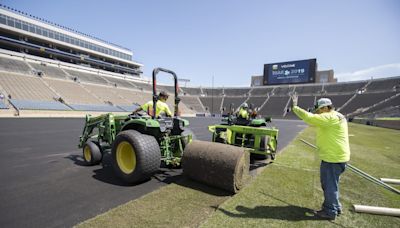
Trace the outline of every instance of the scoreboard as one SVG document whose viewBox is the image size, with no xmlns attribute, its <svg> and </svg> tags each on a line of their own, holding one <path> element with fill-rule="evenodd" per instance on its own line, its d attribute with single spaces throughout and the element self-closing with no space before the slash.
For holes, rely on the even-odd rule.
<svg viewBox="0 0 400 228">
<path fill-rule="evenodd" d="M 292 84 L 303 83 L 315 83 L 316 67 L 317 69 L 316 59 L 306 59 L 308 60 L 303 60 L 286 62 L 267 64 L 264 65 L 264 69 L 263 82 L 264 85 Z"/>
</svg>

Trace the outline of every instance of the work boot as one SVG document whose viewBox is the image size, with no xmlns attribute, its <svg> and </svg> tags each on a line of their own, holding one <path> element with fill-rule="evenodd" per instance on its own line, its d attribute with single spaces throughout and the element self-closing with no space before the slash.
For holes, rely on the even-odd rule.
<svg viewBox="0 0 400 228">
<path fill-rule="evenodd" d="M 328 220 L 335 220 L 336 218 L 336 217 L 334 214 L 333 216 L 328 214 L 326 211 L 322 210 L 318 211 L 315 211 L 314 213 L 317 217 Z"/>
<path fill-rule="evenodd" d="M 337 212 L 337 216 L 339 216 L 343 214 L 342 210 L 338 210 Z"/>
</svg>

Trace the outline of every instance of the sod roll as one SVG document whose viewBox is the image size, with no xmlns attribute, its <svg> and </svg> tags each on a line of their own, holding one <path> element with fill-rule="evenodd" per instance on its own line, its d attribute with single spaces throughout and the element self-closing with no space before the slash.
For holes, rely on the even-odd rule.
<svg viewBox="0 0 400 228">
<path fill-rule="evenodd" d="M 187 145 L 184 151 L 182 166 L 184 175 L 196 181 L 234 193 L 236 193 L 243 188 L 248 178 L 250 157 L 248 152 L 244 148 L 218 143 L 199 141 L 196 140 Z"/>
</svg>

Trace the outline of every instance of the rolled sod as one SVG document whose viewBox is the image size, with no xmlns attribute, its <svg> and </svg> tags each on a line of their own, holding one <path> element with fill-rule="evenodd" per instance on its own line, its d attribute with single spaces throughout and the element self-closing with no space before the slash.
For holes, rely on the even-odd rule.
<svg viewBox="0 0 400 228">
<path fill-rule="evenodd" d="M 250 153 L 243 148 L 219 143 L 200 141 L 195 140 L 185 147 L 182 164 L 184 175 L 196 181 L 218 188 L 228 191 L 232 193 L 236 193 L 245 186 L 249 175 Z"/>
</svg>

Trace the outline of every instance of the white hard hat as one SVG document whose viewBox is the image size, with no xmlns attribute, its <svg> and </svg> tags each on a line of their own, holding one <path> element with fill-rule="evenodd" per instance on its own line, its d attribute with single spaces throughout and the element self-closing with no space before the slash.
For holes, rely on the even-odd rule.
<svg viewBox="0 0 400 228">
<path fill-rule="evenodd" d="M 248 108 L 248 104 L 246 102 L 242 104 L 241 107 L 244 108 Z"/>
<path fill-rule="evenodd" d="M 332 106 L 332 101 L 328 98 L 321 98 L 319 99 L 318 100 L 316 106 L 315 104 L 315 109 L 317 110 L 323 107 L 330 106 Z"/>
</svg>

